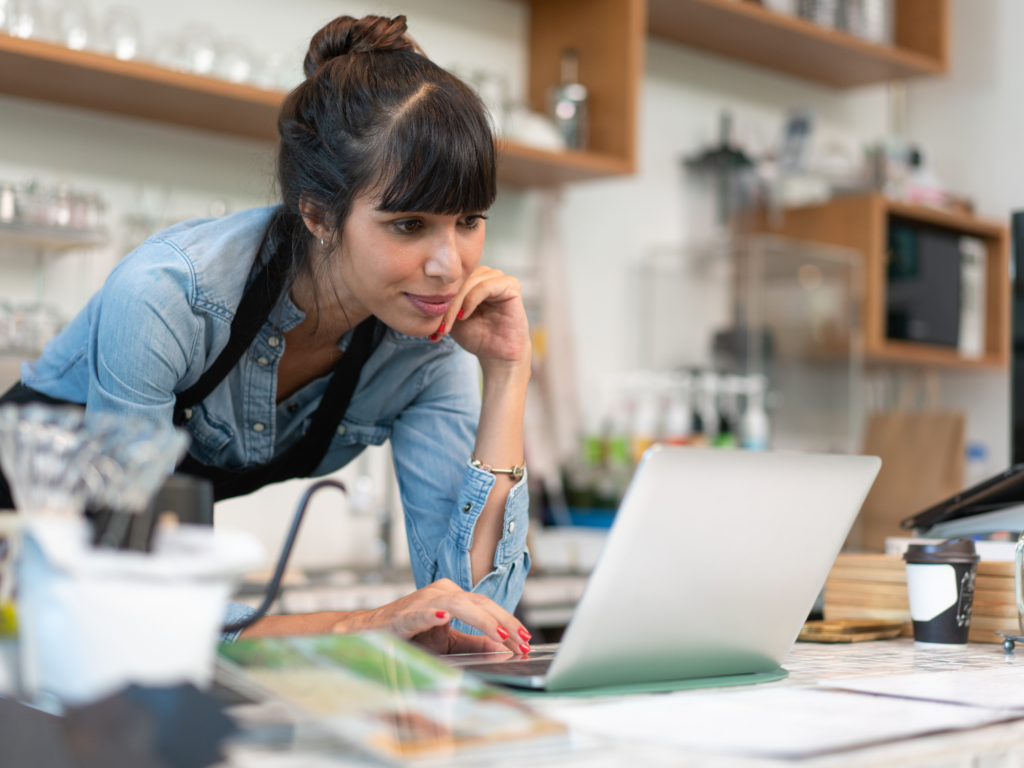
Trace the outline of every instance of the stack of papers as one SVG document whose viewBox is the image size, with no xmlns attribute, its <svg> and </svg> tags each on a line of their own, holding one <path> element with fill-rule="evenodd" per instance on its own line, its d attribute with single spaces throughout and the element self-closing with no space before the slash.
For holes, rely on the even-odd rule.
<svg viewBox="0 0 1024 768">
<path fill-rule="evenodd" d="M 988 669 L 929 673 L 923 673 L 843 680 L 831 680 L 820 684 L 824 687 L 890 697 L 950 703 L 985 708 L 1024 711 L 1024 667 L 1013 667 L 1007 666 Z"/>
<path fill-rule="evenodd" d="M 755 757 L 797 759 L 950 730 L 968 729 L 1018 718 L 1021 714 L 1002 710 L 821 690 L 782 687 L 708 693 L 689 693 L 638 698 L 588 706 L 557 705 L 547 708 L 548 713 L 569 724 L 573 731 L 616 740 L 677 747 L 695 751 Z"/>
</svg>

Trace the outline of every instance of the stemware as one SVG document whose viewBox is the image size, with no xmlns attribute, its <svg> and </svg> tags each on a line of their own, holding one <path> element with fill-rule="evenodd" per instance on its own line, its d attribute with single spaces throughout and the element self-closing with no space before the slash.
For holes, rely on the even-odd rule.
<svg viewBox="0 0 1024 768">
<path fill-rule="evenodd" d="M 234 83 L 244 83 L 248 81 L 253 71 L 253 57 L 248 46 L 243 40 L 235 39 L 227 39 L 221 41 L 216 48 L 215 68 L 214 72 L 217 76 Z"/>
<path fill-rule="evenodd" d="M 102 45 L 104 50 L 120 60 L 132 60 L 138 55 L 141 48 L 141 23 L 138 15 L 133 9 L 121 6 L 115 6 L 108 11 L 104 19 L 102 34 Z"/>
<path fill-rule="evenodd" d="M 190 24 L 183 28 L 181 34 L 181 61 L 183 68 L 187 71 L 202 75 L 208 75 L 213 73 L 217 56 L 215 40 L 216 32 L 210 26 L 199 24 Z"/>
<path fill-rule="evenodd" d="M 64 0 L 55 8 L 53 18 L 53 30 L 58 40 L 69 48 L 75 50 L 82 50 L 88 47 L 95 47 L 97 42 L 94 22 L 90 11 L 84 0 Z"/>
</svg>

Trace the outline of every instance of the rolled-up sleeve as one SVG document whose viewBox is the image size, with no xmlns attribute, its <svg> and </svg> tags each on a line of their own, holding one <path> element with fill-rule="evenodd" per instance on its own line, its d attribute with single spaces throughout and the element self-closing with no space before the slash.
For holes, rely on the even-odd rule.
<svg viewBox="0 0 1024 768">
<path fill-rule="evenodd" d="M 476 523 L 497 481 L 508 487 L 508 480 L 471 466 L 469 460 L 473 448 L 480 411 L 479 379 L 475 359 L 452 343 L 452 353 L 435 362 L 424 373 L 424 385 L 414 401 L 395 419 L 391 440 L 404 511 L 412 567 L 418 588 L 442 578 L 450 579 L 464 589 L 487 596 L 510 612 L 514 610 L 521 596 L 530 561 L 526 544 L 529 502 L 526 476 L 510 488 L 504 511 L 503 534 L 496 549 L 492 571 L 474 585 L 470 557 Z M 453 624 L 464 631 L 475 631 L 459 622 Z"/>
</svg>

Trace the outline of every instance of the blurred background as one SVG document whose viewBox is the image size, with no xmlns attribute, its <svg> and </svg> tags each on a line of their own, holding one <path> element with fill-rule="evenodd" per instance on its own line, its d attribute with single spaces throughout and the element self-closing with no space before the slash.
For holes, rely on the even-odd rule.
<svg viewBox="0 0 1024 768">
<path fill-rule="evenodd" d="M 150 0 L 0 0 L 0 387 L 15 383 L 18 368 L 82 308 L 118 261 L 152 234 L 175 222 L 273 203 L 274 120 L 283 93 L 298 84 L 309 36 L 337 14 L 407 14 L 411 33 L 432 59 L 474 84 L 485 101 L 503 146 L 498 200 L 490 213 L 484 261 L 521 279 L 534 333 L 535 369 L 526 422 L 534 522 L 529 540 L 535 568 L 522 603 L 528 623 L 555 639 L 581 590 L 638 459 L 653 441 L 734 449 L 906 453 L 906 446 L 873 438 L 872 422 L 901 411 L 954 417 L 916 464 L 950 467 L 936 480 L 921 480 L 906 499 L 875 499 L 853 548 L 869 548 L 901 518 L 1011 464 L 1009 214 L 1023 202 L 1024 55 L 1014 33 L 1024 25 L 1024 7 L 1012 0 L 576 0 L 408 0 L 404 3 L 241 0 L 158 2 Z M 386 444 L 370 448 L 339 475 L 351 489 L 347 501 L 319 497 L 303 529 L 279 610 L 294 611 L 371 607 L 412 590 L 400 502 Z M 305 482 L 294 481 L 216 506 L 216 525 L 254 530 L 275 554 Z"/>
</svg>

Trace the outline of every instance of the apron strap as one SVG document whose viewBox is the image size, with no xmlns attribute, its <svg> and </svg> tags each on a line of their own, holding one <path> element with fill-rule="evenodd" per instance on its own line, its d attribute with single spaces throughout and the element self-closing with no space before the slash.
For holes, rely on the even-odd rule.
<svg viewBox="0 0 1024 768">
<path fill-rule="evenodd" d="M 319 406 L 312 416 L 310 426 L 305 435 L 278 457 L 266 464 L 239 470 L 231 470 L 202 464 L 189 454 L 179 466 L 178 472 L 206 478 L 214 483 L 214 501 L 249 494 L 266 485 L 290 479 L 311 476 L 326 455 L 353 396 L 362 370 L 379 341 L 376 318 L 371 316 L 357 326 L 348 348 L 335 368 Z"/>
<path fill-rule="evenodd" d="M 290 244 L 286 233 L 283 241 L 243 296 L 231 324 L 230 336 L 227 345 L 214 362 L 193 386 L 177 395 L 174 408 L 173 423 L 178 427 L 186 422 L 185 410 L 205 400 L 230 372 L 249 348 L 275 307 L 283 289 L 291 259 Z"/>
</svg>

